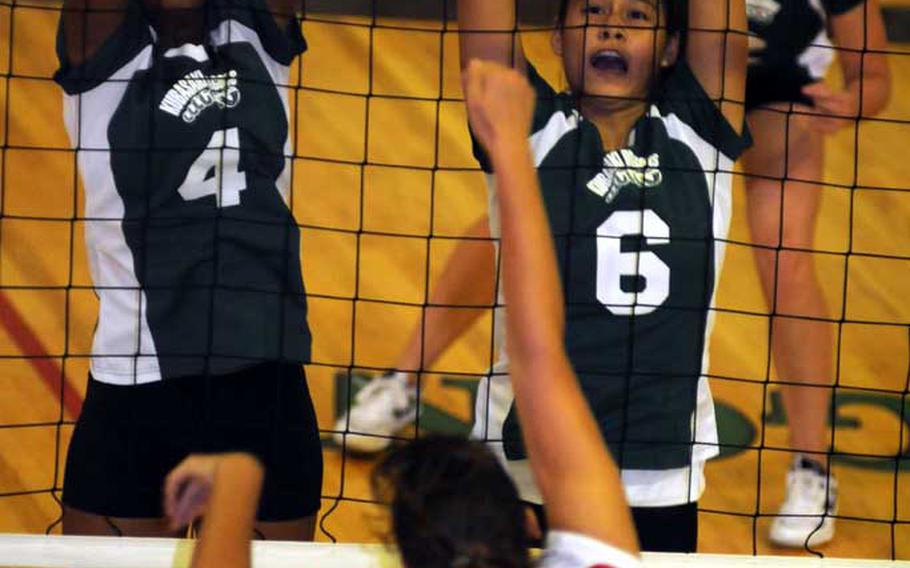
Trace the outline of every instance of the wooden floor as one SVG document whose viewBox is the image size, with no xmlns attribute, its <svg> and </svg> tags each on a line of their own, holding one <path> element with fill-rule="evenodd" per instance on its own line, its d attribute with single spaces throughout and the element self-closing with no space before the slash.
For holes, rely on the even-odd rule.
<svg viewBox="0 0 910 568">
<path fill-rule="evenodd" d="M 372 30 L 351 19 L 349 26 L 308 22 L 305 31 L 312 50 L 304 58 L 303 89 L 295 89 L 298 124 L 293 210 L 303 230 L 303 251 L 317 361 L 307 370 L 322 428 L 333 426 L 336 373 L 349 367 L 391 367 L 425 298 L 456 237 L 485 209 L 485 189 L 471 159 L 463 109 L 458 86 L 456 38 L 424 23 L 425 31 Z M 0 495 L 0 532 L 44 532 L 60 512 L 48 488 L 59 487 L 70 426 L 55 426 L 78 412 L 97 304 L 90 287 L 80 226 L 81 196 L 61 118 L 61 92 L 49 79 L 54 70 L 53 41 L 56 12 L 0 5 L 0 121 L 2 209 L 0 220 Z M 842 513 L 837 539 L 824 550 L 833 556 L 910 559 L 910 412 L 906 413 L 910 322 L 910 165 L 906 150 L 910 133 L 910 54 L 892 57 L 896 93 L 883 122 L 868 123 L 830 139 L 828 181 L 817 238 L 818 261 L 832 318 L 856 323 L 832 324 L 838 335 L 838 423 L 834 433 L 837 450 L 882 458 L 838 462 Z M 768 320 L 751 258 L 739 187 L 730 247 L 719 296 L 720 312 L 712 343 L 712 374 L 740 380 L 714 380 L 713 387 L 723 411 L 725 440 L 749 447 L 711 463 L 701 519 L 700 548 L 704 552 L 777 553 L 766 541 L 767 517 L 780 503 L 788 455 L 770 448 L 785 447 L 786 428 L 775 410 L 776 388 L 768 379 Z M 341 541 L 371 541 L 381 538 L 385 524 L 378 508 L 355 501 L 370 498 L 365 481 L 371 462 L 326 449 L 325 496 L 344 495 L 337 507 L 326 499 L 324 527 Z M 436 366 L 443 373 L 481 373 L 490 361 L 489 317 L 485 319 Z M 463 422 L 470 418 L 468 394 L 429 377 L 426 401 Z M 546 75 L 554 76 L 557 66 L 542 35 L 528 34 L 528 51 Z M 896 454 L 905 456 L 896 475 Z"/>
</svg>

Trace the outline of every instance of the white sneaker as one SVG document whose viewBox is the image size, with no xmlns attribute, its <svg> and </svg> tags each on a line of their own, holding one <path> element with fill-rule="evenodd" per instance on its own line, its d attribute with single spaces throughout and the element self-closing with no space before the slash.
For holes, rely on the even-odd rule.
<svg viewBox="0 0 910 568">
<path fill-rule="evenodd" d="M 407 374 L 395 373 L 373 379 L 357 393 L 347 414 L 343 414 L 337 419 L 333 436 L 335 443 L 357 453 L 375 453 L 383 451 L 391 444 L 393 436 L 415 421 L 417 412 L 417 388 L 409 383 Z"/>
<path fill-rule="evenodd" d="M 837 480 L 828 472 L 824 472 L 818 465 L 799 455 L 794 458 L 793 464 L 787 475 L 786 499 L 771 525 L 769 535 L 771 542 L 779 546 L 799 548 L 817 546 L 832 540 L 835 530 L 835 520 L 833 516 L 837 511 Z"/>
</svg>

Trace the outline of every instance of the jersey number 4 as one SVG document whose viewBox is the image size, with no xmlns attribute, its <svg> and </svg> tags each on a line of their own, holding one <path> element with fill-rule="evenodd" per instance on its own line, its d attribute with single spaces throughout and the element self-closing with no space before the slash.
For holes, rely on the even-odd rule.
<svg viewBox="0 0 910 568">
<path fill-rule="evenodd" d="M 668 299 L 670 290 L 670 269 L 653 251 L 622 251 L 622 239 L 630 237 L 641 237 L 648 246 L 670 244 L 670 227 L 651 209 L 642 211 L 616 211 L 597 229 L 597 298 L 612 314 L 620 316 L 641 315 L 652 313 Z"/>
<path fill-rule="evenodd" d="M 217 207 L 232 207 L 240 204 L 240 193 L 246 189 L 246 176 L 240 169 L 239 128 L 215 131 L 207 145 L 189 169 L 185 178 L 178 191 L 185 200 L 190 201 L 214 195 Z"/>
</svg>

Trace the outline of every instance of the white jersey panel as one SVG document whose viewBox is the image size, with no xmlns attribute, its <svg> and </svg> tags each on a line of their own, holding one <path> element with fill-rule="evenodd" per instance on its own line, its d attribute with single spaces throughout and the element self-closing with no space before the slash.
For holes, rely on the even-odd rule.
<svg viewBox="0 0 910 568">
<path fill-rule="evenodd" d="M 799 56 L 798 63 L 809 71 L 810 75 L 815 79 L 823 79 L 834 58 L 834 49 L 830 38 L 827 32 L 827 13 L 823 5 L 821 0 L 808 0 L 810 6 L 819 16 L 823 23 L 822 28 L 806 50 Z"/>
<path fill-rule="evenodd" d="M 211 34 L 214 45 L 220 46 L 232 43 L 245 42 L 253 46 L 270 75 L 277 89 L 286 116 L 290 125 L 290 110 L 287 90 L 290 74 L 290 68 L 273 59 L 265 49 L 256 31 L 235 20 L 228 20 L 221 23 Z M 292 149 L 291 136 L 288 136 L 285 143 L 284 154 L 285 167 L 276 181 L 276 185 L 285 203 L 289 205 L 290 201 L 290 188 L 292 165 Z M 291 126 L 291 132 L 295 131 Z"/>
<path fill-rule="evenodd" d="M 83 179 L 93 180 L 91 189 L 85 192 L 85 233 L 93 282 L 100 300 L 99 316 L 92 347 L 91 371 L 94 378 L 102 382 L 121 385 L 148 383 L 161 379 L 155 346 L 146 316 L 147 301 L 136 277 L 133 256 L 123 233 L 124 204 L 117 190 L 112 171 L 108 129 L 114 110 L 118 107 L 131 79 L 137 72 L 150 68 L 152 64 L 152 46 L 148 46 L 107 81 L 90 91 L 79 95 L 66 95 L 64 99 L 64 119 L 73 147 L 77 148 L 78 162 Z"/>
<path fill-rule="evenodd" d="M 719 455 L 719 442 L 714 404 L 708 381 L 710 362 L 710 340 L 716 316 L 716 300 L 732 215 L 732 192 L 734 161 L 698 135 L 690 126 L 679 119 L 675 114 L 662 118 L 670 137 L 681 141 L 693 149 L 705 174 L 713 213 L 714 261 L 714 285 L 706 321 L 701 376 L 698 383 L 697 404 L 693 417 L 694 435 L 693 462 L 703 462 Z"/>
<path fill-rule="evenodd" d="M 535 167 L 539 167 L 554 148 L 564 136 L 577 129 L 581 118 L 577 112 L 568 115 L 561 112 L 558 112 L 553 114 L 546 125 L 542 129 L 530 136 L 529 142 L 534 159 Z"/>
</svg>

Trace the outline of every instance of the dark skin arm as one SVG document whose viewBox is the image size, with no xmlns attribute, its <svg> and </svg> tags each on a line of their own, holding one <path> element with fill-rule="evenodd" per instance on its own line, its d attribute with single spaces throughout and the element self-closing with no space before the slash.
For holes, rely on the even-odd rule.
<svg viewBox="0 0 910 568">
<path fill-rule="evenodd" d="M 104 43 L 119 27 L 123 21 L 129 4 L 129 0 L 65 0 L 63 7 L 64 35 L 67 58 L 71 64 L 78 65 L 92 57 Z"/>
<path fill-rule="evenodd" d="M 516 9 L 514 0 L 458 0 L 458 14 L 460 33 L 459 38 L 462 69 L 466 69 L 472 59 L 494 62 L 514 68 L 524 73 L 527 68 L 527 62 L 519 36 L 512 31 L 516 25 Z"/>
<path fill-rule="evenodd" d="M 304 10 L 304 4 L 303 0 L 265 0 L 280 29 L 285 29 L 291 21 L 295 18 L 297 14 L 302 14 Z"/>
<path fill-rule="evenodd" d="M 71 64 L 78 65 L 91 58 L 114 33 L 123 21 L 131 0 L 64 0 L 64 34 L 67 58 Z M 303 0 L 265 0 L 280 29 L 285 29 L 298 13 L 303 12 Z M 193 10 L 201 8 L 206 0 L 143 0 L 146 7 L 151 11 L 184 10 Z"/>
</svg>

